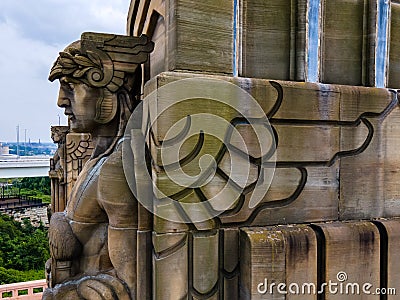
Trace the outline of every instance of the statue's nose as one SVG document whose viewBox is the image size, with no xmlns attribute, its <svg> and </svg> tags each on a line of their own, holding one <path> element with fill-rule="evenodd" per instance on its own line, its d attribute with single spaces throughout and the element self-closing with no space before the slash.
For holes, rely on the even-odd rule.
<svg viewBox="0 0 400 300">
<path fill-rule="evenodd" d="M 70 106 L 70 101 L 68 96 L 63 89 L 60 89 L 59 92 L 58 98 L 57 105 L 62 108 L 65 107 Z"/>
</svg>

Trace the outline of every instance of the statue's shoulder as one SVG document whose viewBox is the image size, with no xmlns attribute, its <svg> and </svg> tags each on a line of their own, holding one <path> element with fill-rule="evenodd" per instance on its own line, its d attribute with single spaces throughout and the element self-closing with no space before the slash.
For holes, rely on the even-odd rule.
<svg viewBox="0 0 400 300">
<path fill-rule="evenodd" d="M 122 217 L 121 212 L 113 208 L 113 205 L 117 205 L 125 211 L 130 212 L 134 211 L 137 204 L 127 182 L 124 171 L 122 161 L 122 151 L 118 149 L 105 158 L 103 163 L 99 171 L 99 175 L 97 185 L 97 195 L 100 206 L 106 210 L 109 218 L 110 222 L 116 218 Z M 130 222 L 131 214 L 125 218 Z"/>
<path fill-rule="evenodd" d="M 114 177 L 121 177 L 125 178 L 123 169 L 122 156 L 122 151 L 121 149 L 117 149 L 107 156 L 103 158 L 99 172 L 100 177 L 104 179 L 106 179 L 111 176 Z"/>
<path fill-rule="evenodd" d="M 104 160 L 99 170 L 98 185 L 99 190 L 103 196 L 110 194 L 112 194 L 112 197 L 115 197 L 115 193 L 132 194 L 127 183 L 126 178 L 124 172 L 122 158 L 122 151 L 119 147 L 109 155 L 103 158 Z"/>
</svg>

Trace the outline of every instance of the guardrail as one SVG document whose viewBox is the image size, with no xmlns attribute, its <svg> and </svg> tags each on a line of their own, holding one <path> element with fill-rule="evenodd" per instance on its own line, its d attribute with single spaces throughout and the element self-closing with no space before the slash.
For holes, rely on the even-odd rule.
<svg viewBox="0 0 400 300">
<path fill-rule="evenodd" d="M 3 194 L 5 195 L 0 194 L 0 202 L 1 200 L 5 200 L 18 198 L 21 196 L 18 194 Z"/>
<path fill-rule="evenodd" d="M 48 204 L 40 202 L 28 201 L 18 201 L 20 202 L 12 203 L 8 203 L 0 204 L 0 210 L 14 209 L 19 208 L 23 209 L 26 208 L 38 207 L 47 206 Z"/>
<path fill-rule="evenodd" d="M 22 208 L 43 206 L 48 204 L 42 202 L 42 199 L 38 199 L 31 196 L 25 195 L 6 195 L 8 196 L 0 197 L 0 209 Z M 7 200 L 11 200 L 12 199 L 16 199 L 13 201 L 8 201 L 7 203 Z"/>
<path fill-rule="evenodd" d="M 0 285 L 0 299 L 14 300 L 19 299 L 27 299 L 32 300 L 41 299 L 44 291 L 47 287 L 47 284 L 45 279 L 41 280 L 38 280 L 26 282 L 13 283 L 13 284 Z"/>
</svg>

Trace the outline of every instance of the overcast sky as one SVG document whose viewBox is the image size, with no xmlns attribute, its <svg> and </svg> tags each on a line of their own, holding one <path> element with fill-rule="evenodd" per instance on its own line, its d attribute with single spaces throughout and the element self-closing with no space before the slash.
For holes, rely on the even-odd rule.
<svg viewBox="0 0 400 300">
<path fill-rule="evenodd" d="M 81 33 L 85 31 L 104 32 L 122 34 L 126 34 L 126 19 L 130 0 L 92 0 L 88 1 L 76 0 L 0 0 L 0 142 L 16 141 L 16 126 L 20 125 L 20 141 L 24 142 L 25 128 L 27 139 L 37 142 L 40 138 L 41 142 L 50 141 L 50 125 L 58 125 L 60 115 L 61 125 L 66 125 L 66 119 L 63 114 L 63 110 L 57 107 L 58 81 L 51 83 L 47 80 L 50 69 L 59 52 L 67 45 L 73 41 L 79 39 Z"/>
</svg>

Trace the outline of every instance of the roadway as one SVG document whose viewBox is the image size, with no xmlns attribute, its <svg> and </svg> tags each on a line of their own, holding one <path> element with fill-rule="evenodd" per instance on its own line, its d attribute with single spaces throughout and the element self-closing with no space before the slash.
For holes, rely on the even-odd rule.
<svg viewBox="0 0 400 300">
<path fill-rule="evenodd" d="M 50 156 L 19 156 L 21 157 L 13 156 L 0 156 L 0 178 L 12 178 L 33 177 L 48 176 Z"/>
</svg>

